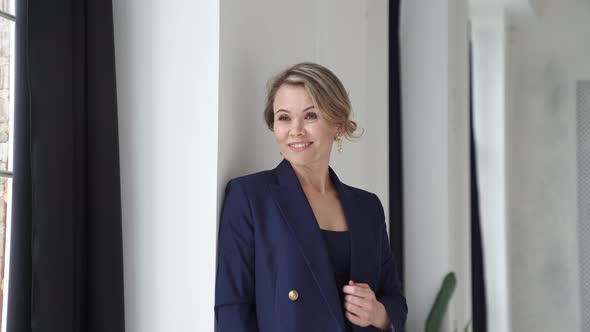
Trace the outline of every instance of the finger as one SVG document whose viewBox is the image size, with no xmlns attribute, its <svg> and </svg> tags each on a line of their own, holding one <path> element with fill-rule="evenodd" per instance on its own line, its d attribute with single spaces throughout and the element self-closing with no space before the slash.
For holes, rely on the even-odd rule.
<svg viewBox="0 0 590 332">
<path fill-rule="evenodd" d="M 349 280 L 348 285 L 352 285 L 353 286 L 355 285 L 360 286 L 362 287 L 371 289 L 369 285 L 366 283 L 358 283 L 352 280 Z"/>
<path fill-rule="evenodd" d="M 354 324 L 365 327 L 369 325 L 367 313 L 361 310 L 356 312 L 346 309 L 345 314 L 350 315 L 347 317 L 351 317 L 348 319 L 351 320 Z M 350 307 L 353 308 L 355 307 Z"/>
<path fill-rule="evenodd" d="M 356 305 L 362 307 L 367 307 L 367 303 L 368 301 L 364 298 L 352 295 L 346 295 L 344 298 L 345 302 L 348 302 Z"/>
<path fill-rule="evenodd" d="M 346 294 L 355 295 L 355 296 L 371 298 L 371 294 L 372 295 L 374 296 L 373 292 L 369 289 L 361 287 L 355 286 L 345 285 L 347 286 L 343 286 L 343 292 Z"/>
<path fill-rule="evenodd" d="M 379 308 L 376 300 L 370 300 L 350 295 L 346 295 L 344 304 L 349 303 L 357 306 L 361 308 L 364 315 L 360 314 L 360 316 L 368 319 L 374 316 L 377 308 Z"/>
<path fill-rule="evenodd" d="M 344 305 L 344 307 L 346 311 L 354 314 L 360 318 L 364 317 L 365 316 L 365 312 L 362 307 L 359 306 L 355 304 L 353 304 L 349 302 L 345 302 Z"/>
<path fill-rule="evenodd" d="M 368 284 L 357 284 L 357 288 L 358 286 L 360 289 L 359 293 L 361 297 L 368 299 L 375 299 L 376 296 Z"/>
<path fill-rule="evenodd" d="M 361 319 L 353 314 L 347 311 L 346 313 L 345 311 L 345 315 L 348 320 L 354 324 L 358 326 L 361 326 Z"/>
</svg>

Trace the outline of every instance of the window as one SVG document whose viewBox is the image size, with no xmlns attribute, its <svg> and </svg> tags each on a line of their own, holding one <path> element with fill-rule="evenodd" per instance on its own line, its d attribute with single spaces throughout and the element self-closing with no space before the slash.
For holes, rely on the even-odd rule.
<svg viewBox="0 0 590 332">
<path fill-rule="evenodd" d="M 14 16 L 15 0 L 0 0 L 0 281 L 1 331 L 6 331 L 6 311 L 8 272 L 10 237 L 11 210 L 12 192 L 12 167 L 13 135 L 14 93 L 15 25 L 16 17 Z"/>
</svg>

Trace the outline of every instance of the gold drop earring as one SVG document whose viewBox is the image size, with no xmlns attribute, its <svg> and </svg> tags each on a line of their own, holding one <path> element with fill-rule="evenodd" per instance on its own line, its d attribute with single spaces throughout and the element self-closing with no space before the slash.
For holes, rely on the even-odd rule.
<svg viewBox="0 0 590 332">
<path fill-rule="evenodd" d="M 336 142 L 338 147 L 338 152 L 341 153 L 343 152 L 342 144 L 343 144 L 342 136 L 339 133 L 336 138 Z"/>
</svg>

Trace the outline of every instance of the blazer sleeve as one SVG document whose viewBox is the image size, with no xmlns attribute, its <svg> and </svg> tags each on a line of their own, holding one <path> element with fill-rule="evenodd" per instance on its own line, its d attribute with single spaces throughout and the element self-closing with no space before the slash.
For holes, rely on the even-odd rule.
<svg viewBox="0 0 590 332">
<path fill-rule="evenodd" d="M 379 279 L 378 290 L 376 293 L 377 300 L 383 304 L 387 312 L 389 318 L 394 328 L 394 331 L 401 331 L 405 323 L 408 310 L 406 300 L 402 292 L 395 260 L 390 245 L 385 223 L 384 210 L 379 199 L 375 194 L 375 199 L 380 218 L 379 225 L 381 237 L 381 274 Z"/>
<path fill-rule="evenodd" d="M 228 183 L 220 219 L 218 242 L 218 253 L 215 292 L 215 319 L 217 326 L 217 331 L 258 331 L 255 301 L 254 256 L 254 227 L 248 198 L 242 184 L 238 181 L 233 180 Z"/>
</svg>

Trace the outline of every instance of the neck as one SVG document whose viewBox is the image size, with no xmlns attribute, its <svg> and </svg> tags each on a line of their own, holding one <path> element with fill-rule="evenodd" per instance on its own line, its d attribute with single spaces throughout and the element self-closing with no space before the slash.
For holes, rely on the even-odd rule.
<svg viewBox="0 0 590 332">
<path fill-rule="evenodd" d="M 327 161 L 323 163 L 319 163 L 308 165 L 292 165 L 296 175 L 303 189 L 310 189 L 322 194 L 332 190 L 333 186 L 330 180 L 329 171 L 329 166 Z"/>
</svg>

